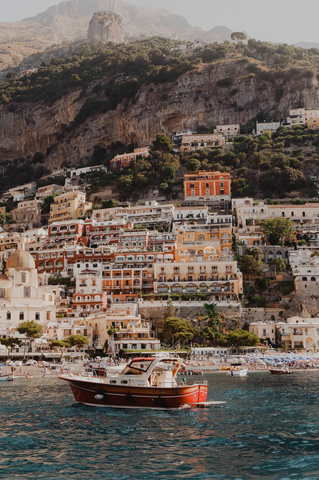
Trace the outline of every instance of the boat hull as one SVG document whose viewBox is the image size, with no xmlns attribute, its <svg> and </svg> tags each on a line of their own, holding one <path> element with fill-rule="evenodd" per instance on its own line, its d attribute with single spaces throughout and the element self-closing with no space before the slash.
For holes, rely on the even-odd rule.
<svg viewBox="0 0 319 480">
<path fill-rule="evenodd" d="M 272 375 L 289 375 L 293 374 L 293 371 L 289 372 L 291 371 L 288 372 L 276 370 L 269 370 Z"/>
<path fill-rule="evenodd" d="M 77 402 L 82 403 L 86 405 L 100 407 L 127 408 L 131 408 L 170 409 L 175 410 L 188 407 L 195 404 L 207 401 L 207 385 L 203 384 L 187 386 L 188 385 L 169 388 L 145 387 L 126 387 L 83 381 L 77 379 L 63 378 L 61 375 L 61 379 L 68 381 Z"/>
<path fill-rule="evenodd" d="M 13 381 L 13 376 L 11 375 L 0 375 L 0 381 Z"/>
</svg>

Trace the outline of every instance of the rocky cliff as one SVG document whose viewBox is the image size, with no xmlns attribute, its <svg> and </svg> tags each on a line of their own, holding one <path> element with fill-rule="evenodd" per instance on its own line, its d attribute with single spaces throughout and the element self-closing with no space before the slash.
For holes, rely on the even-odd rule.
<svg viewBox="0 0 319 480">
<path fill-rule="evenodd" d="M 174 131 L 184 129 L 195 129 L 200 125 L 210 126 L 222 123 L 244 123 L 262 111 L 267 112 L 272 116 L 286 117 L 290 108 L 297 104 L 303 105 L 309 108 L 318 107 L 319 101 L 318 81 L 316 77 L 292 76 L 289 81 L 278 78 L 275 82 L 263 80 L 260 76 L 247 73 L 246 65 L 239 60 L 228 60 L 209 65 L 201 65 L 197 69 L 182 76 L 172 83 L 145 86 L 139 90 L 133 101 L 123 101 L 115 110 L 89 117 L 86 121 L 75 129 L 67 130 L 65 126 L 70 124 L 80 110 L 85 100 L 81 95 L 81 90 L 75 88 L 52 105 L 42 103 L 17 105 L 14 112 L 10 105 L 0 110 L 0 157 L 2 161 L 31 155 L 38 151 L 45 152 L 47 148 L 51 149 L 47 161 L 49 167 L 58 167 L 65 161 L 74 164 L 90 161 L 95 145 L 107 148 L 114 142 L 119 141 L 126 143 L 136 142 L 140 145 L 148 145 L 158 132 L 170 134 Z M 230 87 L 216 86 L 219 79 L 231 76 L 235 79 Z M 102 99 L 103 92 L 94 93 L 92 84 L 86 94 Z"/>
<path fill-rule="evenodd" d="M 124 42 L 123 27 L 123 21 L 121 16 L 110 12 L 96 12 L 93 16 L 90 22 L 88 32 L 88 39 L 89 43 L 107 42 L 111 42 L 119 44 Z"/>
</svg>

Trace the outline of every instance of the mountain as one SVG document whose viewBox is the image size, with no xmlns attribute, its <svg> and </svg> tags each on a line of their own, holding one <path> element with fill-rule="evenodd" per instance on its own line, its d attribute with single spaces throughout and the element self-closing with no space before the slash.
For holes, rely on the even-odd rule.
<svg viewBox="0 0 319 480">
<path fill-rule="evenodd" d="M 100 45 L 83 48 L 80 61 L 78 56 L 65 61 L 57 60 L 50 65 L 43 66 L 36 72 L 22 76 L 0 86 L 0 157 L 3 162 L 20 158 L 31 158 L 37 151 L 46 155 L 45 162 L 49 168 L 58 167 L 66 161 L 74 165 L 90 162 L 96 146 L 109 150 L 113 143 L 120 141 L 125 144 L 149 145 L 158 132 L 170 134 L 179 130 L 196 130 L 200 125 L 209 128 L 213 125 L 232 123 L 245 123 L 254 118 L 261 120 L 286 118 L 291 107 L 300 105 L 310 108 L 319 108 L 319 95 L 317 73 L 319 73 L 319 56 L 306 51 L 302 58 L 292 47 L 288 55 L 279 55 L 283 47 L 251 42 L 248 46 L 228 44 L 213 44 L 206 48 L 198 51 L 186 60 L 169 56 L 172 41 L 154 38 L 138 44 L 104 45 L 104 55 Z"/>
<path fill-rule="evenodd" d="M 306 49 L 316 48 L 319 49 L 319 43 L 309 42 L 300 42 L 296 44 L 293 44 L 297 47 L 303 48 Z"/>
<path fill-rule="evenodd" d="M 123 34 L 130 39 L 156 36 L 169 37 L 176 36 L 182 40 L 188 40 L 201 39 L 207 43 L 222 42 L 226 40 L 231 41 L 231 30 L 223 26 L 218 26 L 207 32 L 200 28 L 191 26 L 183 16 L 172 14 L 164 9 L 142 8 L 136 7 L 121 0 L 65 0 L 60 3 L 49 8 L 44 12 L 38 14 L 34 17 L 27 18 L 19 22 L 10 22 L 0 23 L 0 72 L 13 67 L 18 67 L 23 59 L 33 54 L 44 51 L 50 47 L 64 44 L 68 45 L 77 41 L 86 41 L 90 20 L 95 13 L 101 11 L 108 11 L 120 15 L 123 20 Z"/>
</svg>

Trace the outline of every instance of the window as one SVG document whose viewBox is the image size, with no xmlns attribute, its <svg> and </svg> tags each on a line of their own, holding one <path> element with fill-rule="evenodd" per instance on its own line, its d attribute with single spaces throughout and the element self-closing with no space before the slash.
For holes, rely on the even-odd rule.
<svg viewBox="0 0 319 480">
<path fill-rule="evenodd" d="M 21 281 L 22 283 L 26 283 L 26 275 L 27 274 L 23 273 L 21 275 Z"/>
<path fill-rule="evenodd" d="M 263 329 L 263 336 L 266 336 L 266 329 Z"/>
<path fill-rule="evenodd" d="M 46 316 L 48 321 L 49 319 L 50 321 L 50 312 L 47 312 Z"/>
<path fill-rule="evenodd" d="M 20 320 L 24 320 L 24 312 L 20 312 L 19 317 Z"/>
<path fill-rule="evenodd" d="M 38 321 L 40 320 L 40 313 L 38 312 L 36 312 L 35 316 L 35 320 Z"/>
<path fill-rule="evenodd" d="M 191 192 L 191 196 L 195 196 L 195 191 L 193 189 Z"/>
<path fill-rule="evenodd" d="M 311 281 L 314 281 L 315 283 L 316 279 L 315 277 L 311 277 Z"/>
<path fill-rule="evenodd" d="M 4 298 L 5 296 L 5 290 L 4 289 L 0 289 L 0 298 Z"/>
<path fill-rule="evenodd" d="M 9 320 L 11 320 L 11 313 L 9 310 L 6 315 L 6 319 Z"/>
<path fill-rule="evenodd" d="M 25 287 L 24 290 L 24 297 L 30 297 L 30 289 L 29 287 Z"/>
</svg>

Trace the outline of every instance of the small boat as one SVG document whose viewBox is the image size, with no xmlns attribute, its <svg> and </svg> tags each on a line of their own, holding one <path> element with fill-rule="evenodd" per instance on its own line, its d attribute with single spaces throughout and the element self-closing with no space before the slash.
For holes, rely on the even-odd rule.
<svg viewBox="0 0 319 480">
<path fill-rule="evenodd" d="M 269 369 L 270 373 L 274 375 L 289 375 L 293 374 L 293 371 L 291 371 L 286 367 L 274 367 Z"/>
<path fill-rule="evenodd" d="M 242 364 L 231 364 L 231 370 L 227 372 L 227 375 L 231 376 L 242 377 L 247 375 L 248 371 L 248 369 L 243 367 Z"/>
<path fill-rule="evenodd" d="M 7 375 L 0 375 L 0 381 L 13 381 L 14 377 L 14 375 L 13 374 L 9 374 Z"/>
<path fill-rule="evenodd" d="M 178 384 L 176 380 L 177 374 L 183 362 L 180 357 L 162 356 L 164 357 L 134 358 L 121 372 L 113 373 L 106 372 L 105 376 L 97 375 L 90 376 L 82 374 L 62 373 L 59 378 L 68 382 L 77 402 L 92 406 L 135 409 L 140 408 L 175 410 L 206 404 L 208 390 L 207 381 L 198 381 L 191 385 Z"/>
</svg>

